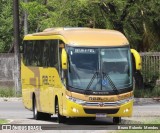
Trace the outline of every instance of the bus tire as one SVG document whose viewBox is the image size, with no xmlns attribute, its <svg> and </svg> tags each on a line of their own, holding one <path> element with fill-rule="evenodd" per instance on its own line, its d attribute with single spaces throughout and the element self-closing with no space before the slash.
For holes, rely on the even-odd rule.
<svg viewBox="0 0 160 133">
<path fill-rule="evenodd" d="M 41 116 L 43 120 L 50 120 L 51 118 L 51 114 L 47 113 L 41 113 Z"/>
<path fill-rule="evenodd" d="M 36 120 L 40 120 L 41 118 L 41 112 L 38 111 L 37 108 L 36 98 L 34 98 L 33 101 L 33 118 Z"/>
<path fill-rule="evenodd" d="M 93 121 L 97 118 L 95 117 L 79 117 L 80 120 L 86 120 Z"/>
<path fill-rule="evenodd" d="M 66 121 L 66 117 L 61 115 L 59 109 L 59 105 L 57 100 L 55 107 L 55 111 L 57 115 L 58 119 L 57 117 L 58 123 L 64 123 Z"/>
<path fill-rule="evenodd" d="M 87 117 L 88 120 L 94 121 L 96 118 L 97 117 Z"/>
<path fill-rule="evenodd" d="M 113 117 L 113 124 L 115 124 L 116 125 L 121 123 L 121 117 Z"/>
</svg>

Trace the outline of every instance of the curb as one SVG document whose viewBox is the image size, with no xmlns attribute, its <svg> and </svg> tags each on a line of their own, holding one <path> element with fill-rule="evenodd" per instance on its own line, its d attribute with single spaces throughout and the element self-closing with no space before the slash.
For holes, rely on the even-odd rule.
<svg viewBox="0 0 160 133">
<path fill-rule="evenodd" d="M 20 96 L 19 98 L 15 97 L 10 97 L 12 98 L 6 97 L 0 97 L 0 102 L 3 101 L 7 101 L 5 102 L 10 101 L 22 101 L 22 98 Z"/>
<path fill-rule="evenodd" d="M 153 104 L 156 103 L 154 104 L 159 103 L 160 103 L 160 98 L 134 98 L 134 104 L 138 105 L 136 104 L 140 105 L 145 104 Z"/>
</svg>

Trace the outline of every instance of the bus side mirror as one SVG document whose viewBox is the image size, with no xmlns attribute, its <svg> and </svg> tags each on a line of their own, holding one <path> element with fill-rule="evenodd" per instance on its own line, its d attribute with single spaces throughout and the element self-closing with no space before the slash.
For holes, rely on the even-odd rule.
<svg viewBox="0 0 160 133">
<path fill-rule="evenodd" d="M 141 70 L 142 66 L 141 58 L 139 53 L 134 49 L 131 49 L 131 53 L 133 54 L 135 61 L 135 66 L 136 70 Z"/>
<path fill-rule="evenodd" d="M 65 49 L 63 47 L 62 51 L 61 58 L 62 69 L 65 70 L 67 69 L 67 54 Z"/>
</svg>

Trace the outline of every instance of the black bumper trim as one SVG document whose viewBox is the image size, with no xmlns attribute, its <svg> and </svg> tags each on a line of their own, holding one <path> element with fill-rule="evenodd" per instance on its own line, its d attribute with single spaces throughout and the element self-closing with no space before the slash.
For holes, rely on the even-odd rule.
<svg viewBox="0 0 160 133">
<path fill-rule="evenodd" d="M 119 107 L 118 109 L 86 109 L 84 108 L 85 113 L 90 114 L 102 113 L 109 114 L 114 114 L 118 112 L 119 111 Z"/>
</svg>

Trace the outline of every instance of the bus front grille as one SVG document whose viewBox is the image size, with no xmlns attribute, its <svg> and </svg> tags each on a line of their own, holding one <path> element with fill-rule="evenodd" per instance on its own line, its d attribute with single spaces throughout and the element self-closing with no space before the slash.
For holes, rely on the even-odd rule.
<svg viewBox="0 0 160 133">
<path fill-rule="evenodd" d="M 117 106 L 121 105 L 116 102 L 87 102 L 83 105 L 88 106 L 101 106 L 99 105 L 103 104 L 103 106 Z"/>
<path fill-rule="evenodd" d="M 118 112 L 119 111 L 119 107 L 118 109 L 86 109 L 84 108 L 85 113 L 90 114 L 102 113 L 109 114 L 114 114 Z"/>
</svg>

